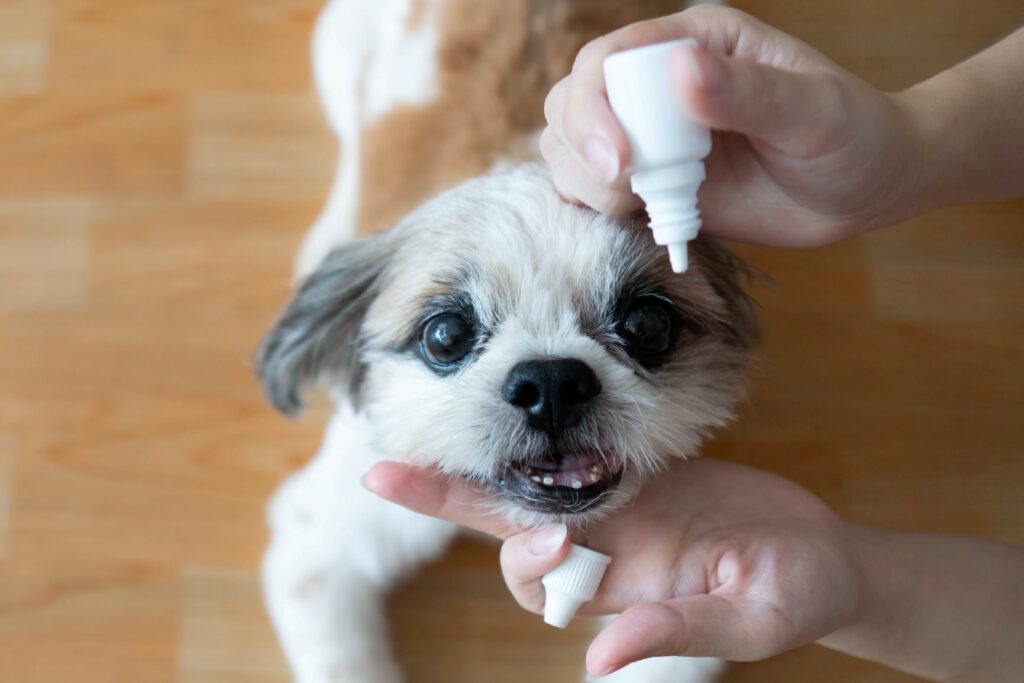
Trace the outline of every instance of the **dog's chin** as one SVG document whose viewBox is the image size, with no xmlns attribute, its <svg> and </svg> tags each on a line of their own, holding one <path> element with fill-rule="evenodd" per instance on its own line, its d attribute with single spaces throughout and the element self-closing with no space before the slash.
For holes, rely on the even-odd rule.
<svg viewBox="0 0 1024 683">
<path fill-rule="evenodd" d="M 507 502 L 525 511 L 555 516 L 580 515 L 595 512 L 609 500 L 621 481 L 624 467 L 622 459 L 614 452 L 596 449 L 588 449 L 567 453 L 552 453 L 532 459 L 511 461 L 491 482 Z"/>
</svg>

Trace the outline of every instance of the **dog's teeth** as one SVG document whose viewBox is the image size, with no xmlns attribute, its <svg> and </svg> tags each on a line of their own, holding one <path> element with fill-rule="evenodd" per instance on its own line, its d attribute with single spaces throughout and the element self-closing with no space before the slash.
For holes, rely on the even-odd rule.
<svg viewBox="0 0 1024 683">
<path fill-rule="evenodd" d="M 548 476 L 543 478 L 543 484 L 547 486 L 550 486 L 554 484 L 554 480 L 552 477 Z"/>
<path fill-rule="evenodd" d="M 591 472 L 590 477 L 592 483 L 596 483 L 600 481 L 602 479 L 601 475 L 596 472 Z"/>
<path fill-rule="evenodd" d="M 533 475 L 529 478 L 533 481 L 539 483 L 541 482 L 541 477 L 537 475 Z"/>
<path fill-rule="evenodd" d="M 583 485 L 581 481 L 577 480 L 573 480 L 572 484 L 572 488 L 574 489 L 578 489 L 582 488 Z"/>
</svg>

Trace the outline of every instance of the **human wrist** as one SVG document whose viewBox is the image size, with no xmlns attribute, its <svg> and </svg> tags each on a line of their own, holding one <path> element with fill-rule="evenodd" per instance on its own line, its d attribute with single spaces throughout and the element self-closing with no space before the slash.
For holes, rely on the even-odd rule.
<svg viewBox="0 0 1024 683">
<path fill-rule="evenodd" d="M 963 203 L 995 201 L 1024 195 L 1024 164 L 1023 160 L 1024 120 L 1018 115 L 1024 105 L 1024 71 L 1019 55 L 1024 47 L 1024 27 L 990 48 L 914 86 L 894 97 L 906 115 L 915 153 L 914 171 L 917 201 L 922 211 Z"/>
<path fill-rule="evenodd" d="M 861 578 L 857 608 L 846 624 L 818 642 L 826 647 L 938 681 L 1017 681 L 1022 664 L 1018 634 L 1024 607 L 1018 588 L 1024 565 L 1024 554 L 1020 549 L 963 537 L 875 529 L 849 524 L 848 532 L 856 575 Z"/>
<path fill-rule="evenodd" d="M 951 136 L 945 123 L 945 116 L 938 116 L 933 109 L 934 103 L 928 90 L 917 86 L 900 92 L 886 94 L 893 107 L 899 122 L 897 130 L 902 137 L 898 147 L 904 156 L 903 171 L 900 176 L 898 190 L 893 193 L 893 199 L 887 219 L 888 224 L 894 224 L 937 209 L 948 203 L 947 188 L 952 167 L 951 161 L 946 153 L 951 143 Z"/>
<path fill-rule="evenodd" d="M 909 160 L 905 191 L 910 212 L 905 218 L 955 204 L 975 201 L 978 190 L 973 181 L 975 175 L 973 166 L 979 143 L 977 139 L 978 122 L 973 111 L 976 98 L 970 80 L 961 76 L 954 67 L 891 97 L 900 111 L 905 122 Z"/>
<path fill-rule="evenodd" d="M 893 624 L 892 614 L 893 600 L 891 589 L 893 579 L 899 572 L 892 565 L 892 555 L 885 550 L 887 544 L 884 532 L 849 522 L 842 521 L 842 534 L 850 550 L 850 557 L 854 565 L 852 575 L 857 577 L 856 602 L 845 623 L 832 633 L 819 640 L 819 644 L 856 656 L 862 656 L 874 651 L 889 638 Z"/>
</svg>

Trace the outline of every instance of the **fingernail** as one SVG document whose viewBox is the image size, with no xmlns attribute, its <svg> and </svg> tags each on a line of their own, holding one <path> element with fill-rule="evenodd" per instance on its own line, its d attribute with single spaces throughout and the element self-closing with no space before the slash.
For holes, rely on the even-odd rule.
<svg viewBox="0 0 1024 683">
<path fill-rule="evenodd" d="M 542 527 L 535 532 L 529 544 L 530 552 L 537 556 L 546 556 L 550 555 L 560 548 L 566 539 L 567 533 L 567 527 L 563 522 Z"/>
<path fill-rule="evenodd" d="M 583 156 L 591 172 L 596 178 L 609 183 L 615 180 L 619 174 L 619 164 L 616 152 L 606 140 L 596 135 L 591 135 L 584 139 L 583 150 Z"/>
<path fill-rule="evenodd" d="M 696 86 L 705 92 L 713 93 L 721 89 L 724 82 L 724 71 L 716 58 L 692 45 L 683 45 L 678 52 L 683 66 Z"/>
</svg>

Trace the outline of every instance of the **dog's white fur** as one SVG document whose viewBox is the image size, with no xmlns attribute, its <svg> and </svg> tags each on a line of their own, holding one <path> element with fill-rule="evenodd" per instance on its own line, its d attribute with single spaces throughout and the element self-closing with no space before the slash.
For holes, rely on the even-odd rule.
<svg viewBox="0 0 1024 683">
<path fill-rule="evenodd" d="M 585 432 L 628 459 L 622 482 L 612 493 L 604 510 L 629 501 L 668 457 L 694 455 L 707 428 L 726 423 L 741 389 L 746 348 L 730 348 L 714 335 L 696 341 L 661 373 L 649 373 L 623 360 L 584 328 L 580 308 L 608 309 L 624 279 L 663 256 L 638 228 L 561 202 L 541 169 L 527 166 L 473 180 L 427 203 L 365 250 L 347 258 L 327 254 L 354 235 L 359 193 L 359 140 L 362 127 L 395 105 L 429 100 L 435 89 L 430 15 L 411 30 L 405 24 L 412 0 L 331 0 L 316 26 L 313 49 L 316 78 L 331 125 L 345 143 L 344 162 L 324 211 L 302 247 L 296 269 L 301 277 L 325 272 L 323 289 L 305 292 L 319 305 L 338 292 L 329 275 L 334 267 L 342 280 L 365 278 L 373 297 L 357 294 L 351 307 L 360 307 L 358 330 L 341 331 L 357 349 L 358 380 L 339 367 L 330 387 L 337 406 L 317 457 L 280 487 L 268 510 L 273 536 L 262 566 L 267 606 L 297 682 L 384 683 L 401 680 L 386 638 L 383 601 L 390 586 L 420 565 L 440 555 L 457 531 L 452 525 L 381 501 L 358 485 L 360 477 L 377 459 L 412 454 L 453 474 L 492 482 L 513 452 L 542 447 L 521 423 L 519 412 L 500 399 L 501 385 L 514 363 L 537 356 L 575 357 L 591 366 L 604 388 Z M 492 331 L 486 350 L 465 372 L 441 378 L 411 353 L 399 349 L 439 282 L 457 281 L 468 292 L 482 327 Z M 714 680 L 722 666 L 716 660 L 663 658 L 637 663 L 603 680 L 690 683 Z M 732 311 L 713 284 L 714 274 L 699 260 L 675 293 L 711 326 L 727 328 Z M 278 326 L 275 359 L 281 375 L 297 372 L 309 358 L 286 350 L 304 345 L 307 325 Z M 527 524 L 553 519 L 496 496 L 493 512 Z M 286 409 L 296 386 L 275 391 Z M 563 516 L 570 523 L 591 522 L 598 514 Z M 358 411 L 344 382 L 358 384 Z M 316 349 L 317 361 L 331 361 L 330 350 Z"/>
<path fill-rule="evenodd" d="M 377 118 L 398 106 L 421 104 L 436 96 L 438 86 L 435 53 L 438 39 L 434 30 L 438 12 L 437 3 L 426 3 L 423 17 L 410 29 L 408 19 L 413 10 L 414 0 L 330 0 L 322 11 L 313 32 L 312 55 L 314 79 L 329 125 L 344 144 L 334 185 L 321 215 L 308 233 L 297 258 L 296 273 L 299 277 L 309 274 L 331 249 L 354 235 L 358 205 L 361 131 Z"/>
</svg>

